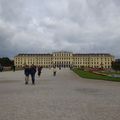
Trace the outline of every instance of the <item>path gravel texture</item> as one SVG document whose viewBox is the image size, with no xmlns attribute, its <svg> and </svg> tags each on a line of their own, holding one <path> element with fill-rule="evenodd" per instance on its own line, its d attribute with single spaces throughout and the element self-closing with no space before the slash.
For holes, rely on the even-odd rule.
<svg viewBox="0 0 120 120">
<path fill-rule="evenodd" d="M 93 80 L 85 79 L 81 78 L 74 73 L 68 69 L 65 69 L 57 70 L 57 74 L 54 78 L 52 71 L 52 69 L 43 69 L 40 79 L 36 73 L 36 81 L 35 85 L 31 85 L 31 78 L 28 85 L 24 85 L 24 73 L 23 71 L 9 72 L 4 72 L 0 73 L 0 120 L 120 120 L 120 83 L 118 82 L 114 82 L 98 80 Z"/>
</svg>

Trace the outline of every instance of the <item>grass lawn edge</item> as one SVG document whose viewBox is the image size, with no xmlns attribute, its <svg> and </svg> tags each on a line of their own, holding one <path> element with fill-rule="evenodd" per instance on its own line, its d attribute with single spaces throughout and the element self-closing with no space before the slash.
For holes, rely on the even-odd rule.
<svg viewBox="0 0 120 120">
<path fill-rule="evenodd" d="M 79 76 L 83 78 L 97 80 L 103 80 L 107 81 L 120 82 L 120 78 L 115 78 L 108 76 L 97 75 L 91 72 L 80 70 L 78 68 L 75 68 L 71 70 Z"/>
</svg>

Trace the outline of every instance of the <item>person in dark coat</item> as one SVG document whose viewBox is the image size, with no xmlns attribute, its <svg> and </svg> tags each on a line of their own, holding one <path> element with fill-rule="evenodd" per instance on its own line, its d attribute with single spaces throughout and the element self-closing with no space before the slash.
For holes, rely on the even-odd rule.
<svg viewBox="0 0 120 120">
<path fill-rule="evenodd" d="M 56 76 L 56 72 L 57 72 L 55 65 L 53 68 L 53 76 Z"/>
<path fill-rule="evenodd" d="M 0 72 L 4 71 L 3 70 L 3 67 L 0 63 Z"/>
<path fill-rule="evenodd" d="M 16 69 L 16 66 L 14 64 L 12 68 L 13 70 L 14 73 Z"/>
<path fill-rule="evenodd" d="M 27 64 L 24 68 L 25 80 L 25 84 L 28 84 L 29 79 L 30 69 L 28 65 Z"/>
<path fill-rule="evenodd" d="M 32 65 L 30 69 L 31 78 L 32 80 L 32 84 L 35 84 L 35 76 L 36 70 L 36 66 Z"/>
<path fill-rule="evenodd" d="M 42 69 L 42 66 L 38 66 L 38 76 L 40 77 Z"/>
</svg>

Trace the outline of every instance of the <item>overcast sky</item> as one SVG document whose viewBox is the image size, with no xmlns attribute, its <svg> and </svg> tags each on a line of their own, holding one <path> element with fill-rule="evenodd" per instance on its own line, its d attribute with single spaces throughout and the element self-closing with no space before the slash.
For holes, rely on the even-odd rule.
<svg viewBox="0 0 120 120">
<path fill-rule="evenodd" d="M 0 56 L 7 56 L 12 57 L 19 53 L 50 53 L 56 51 L 69 51 L 79 53 L 110 53 L 116 56 L 116 57 L 120 57 L 120 4 L 120 0 L 0 0 Z"/>
</svg>

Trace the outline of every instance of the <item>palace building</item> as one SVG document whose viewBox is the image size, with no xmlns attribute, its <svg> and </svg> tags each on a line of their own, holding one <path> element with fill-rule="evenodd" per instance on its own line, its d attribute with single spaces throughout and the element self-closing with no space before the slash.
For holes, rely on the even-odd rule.
<svg viewBox="0 0 120 120">
<path fill-rule="evenodd" d="M 56 66 L 57 67 L 81 67 L 85 66 L 83 67 L 100 68 L 111 68 L 111 64 L 113 60 L 114 62 L 114 56 L 113 56 L 109 54 L 100 53 L 96 54 L 97 53 L 91 54 L 92 53 L 88 54 L 75 54 L 71 52 L 66 52 L 60 51 L 62 52 L 54 52 L 50 54 L 18 54 L 18 55 L 14 57 L 14 63 L 16 67 L 23 67 L 25 64 L 31 66 L 33 64 L 37 66 L 50 67 Z"/>
</svg>

